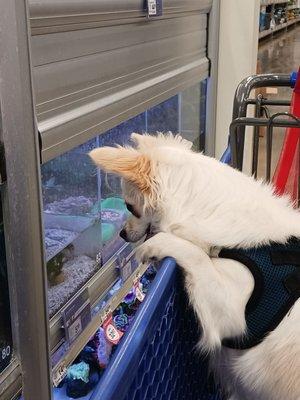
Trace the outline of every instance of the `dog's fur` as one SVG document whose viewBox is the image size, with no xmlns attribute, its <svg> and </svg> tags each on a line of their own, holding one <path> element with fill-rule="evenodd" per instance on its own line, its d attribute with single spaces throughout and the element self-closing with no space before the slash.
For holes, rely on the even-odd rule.
<svg viewBox="0 0 300 400">
<path fill-rule="evenodd" d="M 293 208 L 288 198 L 276 196 L 272 187 L 247 176 L 212 158 L 191 152 L 190 144 L 179 136 L 165 135 L 152 136 L 132 134 L 136 148 L 117 148 L 105 147 L 93 150 L 90 154 L 95 163 L 108 172 L 116 173 L 123 178 L 123 190 L 125 201 L 132 206 L 135 216 L 129 218 L 124 229 L 127 240 L 133 242 L 142 238 L 149 229 L 154 235 L 137 249 L 137 258 L 143 262 L 153 258 L 161 259 L 172 255 L 185 272 L 186 286 L 190 300 L 201 323 L 203 332 L 200 345 L 203 350 L 210 353 L 214 368 L 224 387 L 231 392 L 230 400 L 300 400 L 300 304 L 299 299 L 276 329 L 267 336 L 262 343 L 251 349 L 243 351 L 231 350 L 221 346 L 222 338 L 238 336 L 245 331 L 245 307 L 254 287 L 254 280 L 248 269 L 238 262 L 212 256 L 216 248 L 247 248 L 273 242 L 285 243 L 292 236 L 300 238 L 300 213 Z"/>
</svg>

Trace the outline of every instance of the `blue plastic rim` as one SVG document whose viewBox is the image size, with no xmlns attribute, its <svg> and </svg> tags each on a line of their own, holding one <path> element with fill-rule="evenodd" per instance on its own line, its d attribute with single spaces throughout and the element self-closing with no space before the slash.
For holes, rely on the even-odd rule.
<svg viewBox="0 0 300 400">
<path fill-rule="evenodd" d="M 298 75 L 298 72 L 297 71 L 293 71 L 290 76 L 290 83 L 292 88 L 294 88 L 295 87 Z"/>
<path fill-rule="evenodd" d="M 229 165 L 231 162 L 231 150 L 229 144 L 227 148 L 225 151 L 222 156 L 220 160 L 221 162 Z"/>
</svg>

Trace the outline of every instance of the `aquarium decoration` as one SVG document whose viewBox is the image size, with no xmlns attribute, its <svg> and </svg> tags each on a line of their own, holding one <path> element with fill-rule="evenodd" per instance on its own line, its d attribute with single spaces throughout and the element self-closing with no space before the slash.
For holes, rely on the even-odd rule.
<svg viewBox="0 0 300 400">
<path fill-rule="evenodd" d="M 127 210 L 123 199 L 119 197 L 109 197 L 96 202 L 89 198 L 82 195 L 77 197 L 71 196 L 64 199 L 54 201 L 46 205 L 44 211 L 46 257 L 47 261 L 47 273 L 49 285 L 49 294 L 50 316 L 54 314 L 93 274 L 99 266 L 99 261 L 106 262 L 121 246 L 122 240 L 118 234 L 127 216 Z M 88 251 L 88 247 L 93 243 L 100 248 L 104 245 L 104 249 L 101 253 L 101 258 L 96 260 L 93 251 Z"/>
<path fill-rule="evenodd" d="M 54 286 L 58 284 L 63 282 L 64 278 L 64 275 L 62 271 L 63 265 L 64 257 L 62 253 L 59 253 L 59 254 L 52 258 L 47 264 L 47 273 L 48 281 L 51 286 Z"/>
<path fill-rule="evenodd" d="M 64 277 L 64 281 L 54 286 L 49 287 L 48 292 L 48 296 L 49 310 L 50 316 L 53 316 L 55 312 L 59 310 L 65 303 L 77 290 L 81 288 L 84 283 L 94 274 L 97 268 L 97 265 L 95 265 L 95 260 L 87 256 L 86 255 L 75 257 L 75 258 L 64 263 L 63 267 Z"/>
</svg>

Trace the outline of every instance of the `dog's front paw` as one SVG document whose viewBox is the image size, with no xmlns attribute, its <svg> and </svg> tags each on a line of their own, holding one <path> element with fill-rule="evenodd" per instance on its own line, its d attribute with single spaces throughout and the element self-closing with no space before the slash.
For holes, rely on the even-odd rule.
<svg viewBox="0 0 300 400">
<path fill-rule="evenodd" d="M 137 248 L 136 253 L 136 257 L 137 261 L 143 264 L 155 261 L 159 261 L 171 254 L 167 254 L 168 248 L 166 241 L 169 239 L 169 235 L 165 233 L 161 232 L 152 237 L 145 242 Z"/>
</svg>

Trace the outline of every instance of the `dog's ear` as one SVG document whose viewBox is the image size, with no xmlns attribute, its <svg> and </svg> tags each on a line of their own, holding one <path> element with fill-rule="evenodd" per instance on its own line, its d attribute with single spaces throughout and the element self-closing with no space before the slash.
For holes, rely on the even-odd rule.
<svg viewBox="0 0 300 400">
<path fill-rule="evenodd" d="M 136 144 L 137 148 L 143 151 L 148 149 L 152 147 L 171 147 L 189 150 L 191 149 L 193 144 L 189 141 L 183 138 L 179 135 L 174 135 L 170 132 L 166 133 L 157 132 L 155 135 L 132 133 L 131 136 L 132 141 Z"/>
<path fill-rule="evenodd" d="M 157 136 L 152 136 L 148 134 L 144 134 L 132 133 L 131 136 L 131 140 L 134 142 L 138 149 L 142 149 L 147 148 L 154 146 L 157 146 L 158 144 Z"/>
<path fill-rule="evenodd" d="M 105 171 L 117 174 L 136 185 L 143 193 L 149 193 L 151 190 L 152 175 L 151 160 L 145 155 L 141 154 L 136 150 L 132 148 L 116 147 L 103 147 L 92 150 L 89 154 L 93 161 Z"/>
</svg>

